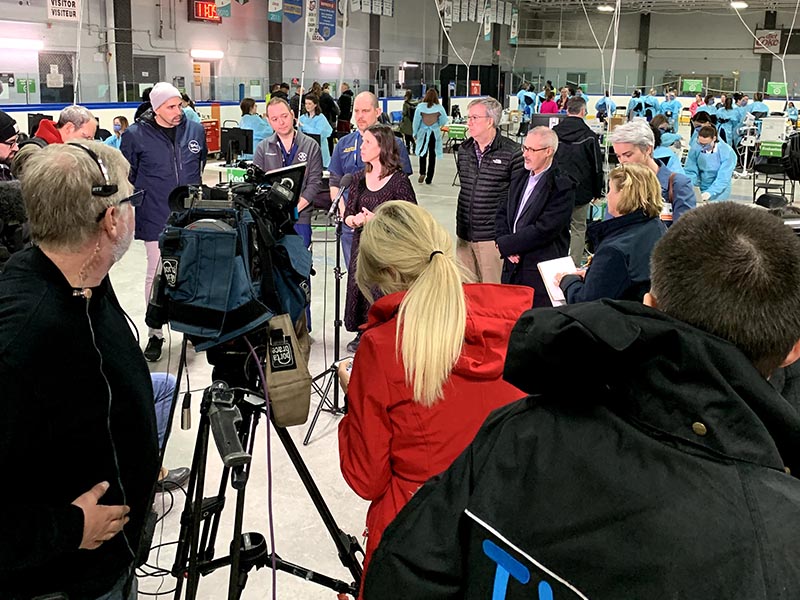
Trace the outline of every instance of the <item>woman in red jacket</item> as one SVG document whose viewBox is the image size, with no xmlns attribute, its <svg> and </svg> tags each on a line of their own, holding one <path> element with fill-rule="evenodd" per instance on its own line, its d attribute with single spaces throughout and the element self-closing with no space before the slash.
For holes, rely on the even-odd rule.
<svg viewBox="0 0 800 600">
<path fill-rule="evenodd" d="M 349 408 L 339 427 L 339 448 L 342 473 L 353 491 L 371 503 L 367 516 L 368 537 L 364 570 L 386 527 L 425 481 L 446 469 L 473 438 L 490 412 L 525 395 L 502 379 L 507 343 L 512 328 L 519 316 L 533 305 L 531 288 L 493 284 L 462 284 L 461 269 L 456 263 L 451 236 L 426 210 L 409 202 L 393 201 L 382 204 L 363 229 L 356 275 L 358 286 L 369 299 L 376 289 L 385 294 L 374 303 L 354 362 L 347 392 Z"/>
</svg>

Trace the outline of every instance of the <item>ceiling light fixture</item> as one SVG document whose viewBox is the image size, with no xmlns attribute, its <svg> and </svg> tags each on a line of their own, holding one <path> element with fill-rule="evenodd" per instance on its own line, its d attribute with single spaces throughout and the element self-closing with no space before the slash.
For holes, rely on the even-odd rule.
<svg viewBox="0 0 800 600">
<path fill-rule="evenodd" d="M 615 7 L 608 5 L 600 5 L 597 7 L 597 11 L 610 13 L 615 11 Z"/>
<path fill-rule="evenodd" d="M 341 57 L 335 56 L 319 56 L 319 64 L 332 65 L 341 65 L 342 61 Z"/>
<path fill-rule="evenodd" d="M 748 6 L 747 2 L 741 1 L 734 1 L 730 2 L 730 7 L 734 9 L 739 10 L 747 9 L 749 5 Z"/>
<path fill-rule="evenodd" d="M 0 48 L 4 49 L 19 50 L 31 50 L 38 51 L 44 49 L 44 44 L 42 40 L 29 39 L 7 38 L 0 38 Z"/>
<path fill-rule="evenodd" d="M 213 60 L 221 60 L 224 56 L 224 51 L 219 50 L 192 49 L 190 53 L 192 58 L 198 59 Z"/>
</svg>

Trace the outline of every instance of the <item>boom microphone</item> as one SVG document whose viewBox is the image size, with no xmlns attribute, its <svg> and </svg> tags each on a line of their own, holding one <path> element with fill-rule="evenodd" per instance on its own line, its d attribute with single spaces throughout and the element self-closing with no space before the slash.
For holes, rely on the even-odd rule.
<svg viewBox="0 0 800 600">
<path fill-rule="evenodd" d="M 327 216 L 330 218 L 335 212 L 339 202 L 345 191 L 349 187 L 351 183 L 353 178 L 352 174 L 349 173 L 344 175 L 340 181 L 339 191 L 336 197 L 333 201 L 330 208 Z"/>
</svg>

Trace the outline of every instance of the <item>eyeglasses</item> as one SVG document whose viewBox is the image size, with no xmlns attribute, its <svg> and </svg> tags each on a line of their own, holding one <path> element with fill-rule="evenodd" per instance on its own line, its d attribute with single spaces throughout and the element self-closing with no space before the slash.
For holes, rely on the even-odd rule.
<svg viewBox="0 0 800 600">
<path fill-rule="evenodd" d="M 529 147 L 522 145 L 522 149 L 523 153 L 526 152 L 537 152 L 545 150 L 546 150 L 550 147 L 535 148 Z"/>
<path fill-rule="evenodd" d="M 99 223 L 105 216 L 108 209 L 122 204 L 128 202 L 132 207 L 137 207 L 141 206 L 145 194 L 145 190 L 135 190 L 132 195 L 121 200 L 114 205 L 106 207 L 102 212 L 100 212 L 96 219 L 96 222 Z"/>
<path fill-rule="evenodd" d="M 492 118 L 488 115 L 482 116 L 470 115 L 466 117 L 467 122 L 472 121 L 479 119 L 483 119 Z"/>
<path fill-rule="evenodd" d="M 3 144 L 8 146 L 11 147 L 18 144 L 18 137 L 15 137 L 11 140 L 0 141 L 0 144 Z"/>
</svg>

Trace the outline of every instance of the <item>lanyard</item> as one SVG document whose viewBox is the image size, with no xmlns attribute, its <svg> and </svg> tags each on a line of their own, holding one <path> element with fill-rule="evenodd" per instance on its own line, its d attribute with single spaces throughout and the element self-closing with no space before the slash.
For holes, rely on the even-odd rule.
<svg viewBox="0 0 800 600">
<path fill-rule="evenodd" d="M 283 164 L 284 167 L 293 164 L 293 162 L 298 150 L 298 146 L 295 142 L 296 140 L 296 136 L 293 136 L 291 147 L 291 152 L 287 152 L 282 143 L 280 137 L 278 137 L 278 141 L 282 156 Z"/>
</svg>

